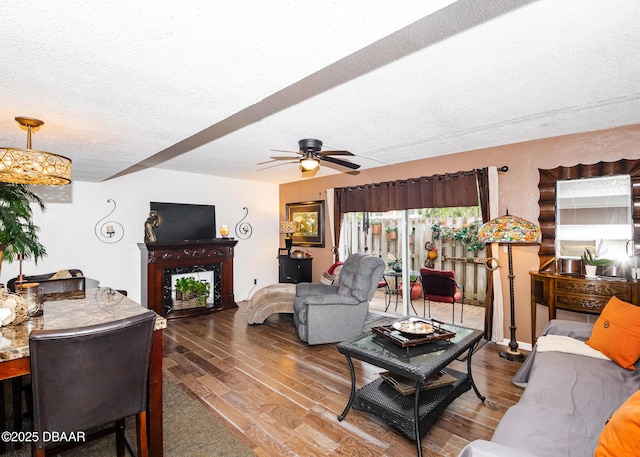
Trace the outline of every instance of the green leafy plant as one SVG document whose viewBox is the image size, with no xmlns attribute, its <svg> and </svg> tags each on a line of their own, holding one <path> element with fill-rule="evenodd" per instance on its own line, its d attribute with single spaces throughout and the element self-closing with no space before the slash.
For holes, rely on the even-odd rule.
<svg viewBox="0 0 640 457">
<path fill-rule="evenodd" d="M 387 227 L 385 230 L 386 234 L 387 233 L 397 232 L 397 227 Z"/>
<path fill-rule="evenodd" d="M 585 248 L 585 250 L 581 256 L 582 260 L 585 265 L 602 266 L 609 266 L 615 264 L 615 261 L 609 259 L 599 258 L 596 250 L 596 254 L 593 254 L 589 248 Z"/>
<path fill-rule="evenodd" d="M 400 258 L 396 258 L 392 253 L 388 253 L 387 256 L 387 261 L 386 263 L 388 268 L 395 271 L 402 271 L 402 259 Z"/>
<path fill-rule="evenodd" d="M 210 293 L 210 283 L 204 280 L 198 280 L 191 276 L 178 278 L 175 285 L 176 291 L 176 298 L 183 300 L 187 300 L 193 298 L 197 298 L 199 304 L 204 305 Z"/>
<path fill-rule="evenodd" d="M 485 244 L 478 241 L 478 230 L 481 225 L 481 221 L 474 221 L 474 222 L 466 226 L 459 228 L 452 228 L 447 226 L 440 222 L 432 225 L 431 228 L 434 240 L 453 241 L 453 242 L 460 241 L 466 246 L 467 251 L 471 251 L 476 252 L 485 249 Z"/>
<path fill-rule="evenodd" d="M 16 184 L 0 183 L 0 262 L 3 258 L 10 262 L 16 259 L 19 254 L 24 255 L 25 259 L 32 259 L 36 262 L 47 255 L 46 249 L 38 240 L 39 227 L 33 224 L 32 202 L 44 212 L 46 207 L 43 201 L 24 184 Z"/>
</svg>

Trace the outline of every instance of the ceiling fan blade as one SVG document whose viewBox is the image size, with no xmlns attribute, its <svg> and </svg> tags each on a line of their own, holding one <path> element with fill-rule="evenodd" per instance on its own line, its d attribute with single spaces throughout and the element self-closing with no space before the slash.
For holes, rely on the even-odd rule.
<svg viewBox="0 0 640 457">
<path fill-rule="evenodd" d="M 329 162 L 349 168 L 354 170 L 360 168 L 360 165 L 348 161 L 335 158 L 329 156 L 321 155 L 318 158 L 321 160 Z"/>
<path fill-rule="evenodd" d="M 285 156 L 271 156 L 270 158 L 273 160 L 294 160 L 298 159 L 297 157 Z"/>
<path fill-rule="evenodd" d="M 270 151 L 275 152 L 283 152 L 287 153 L 300 154 L 300 152 L 298 151 L 284 150 L 274 149 L 270 149 Z"/>
<path fill-rule="evenodd" d="M 320 154 L 324 156 L 333 155 L 355 156 L 356 155 L 350 152 L 351 151 L 341 150 L 326 150 L 324 151 L 319 151 L 318 154 Z"/>
<path fill-rule="evenodd" d="M 272 160 L 270 160 L 258 163 L 256 164 L 258 165 L 262 165 L 273 162 L 273 161 L 288 160 L 293 160 L 297 159 L 295 157 L 283 156 L 273 156 L 269 158 Z"/>
<path fill-rule="evenodd" d="M 293 160 L 295 161 L 285 162 L 280 162 L 269 166 L 263 167 L 257 170 L 258 171 L 262 171 L 271 168 L 283 165 L 298 163 L 298 160 Z M 260 165 L 259 163 L 258 165 Z"/>
</svg>

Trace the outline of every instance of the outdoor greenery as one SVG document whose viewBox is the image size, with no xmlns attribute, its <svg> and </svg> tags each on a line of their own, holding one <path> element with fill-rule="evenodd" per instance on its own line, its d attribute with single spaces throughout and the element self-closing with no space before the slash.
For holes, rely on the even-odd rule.
<svg viewBox="0 0 640 457">
<path fill-rule="evenodd" d="M 478 241 L 478 231 L 481 225 L 481 221 L 476 221 L 471 224 L 460 228 L 451 228 L 440 222 L 432 225 L 433 237 L 436 240 L 442 239 L 444 241 L 450 240 L 453 241 L 461 241 L 466 247 L 467 251 L 472 251 L 476 252 L 485 249 L 485 244 Z"/>
<path fill-rule="evenodd" d="M 481 217 L 481 212 L 479 206 L 475 206 L 473 207 L 461 207 L 439 208 L 425 208 L 420 210 L 420 215 L 425 218 L 443 218 L 445 219 L 449 217 Z"/>
<path fill-rule="evenodd" d="M 16 259 L 19 254 L 23 254 L 26 259 L 32 259 L 36 262 L 47 255 L 46 248 L 38 241 L 38 234 L 39 228 L 33 222 L 32 202 L 43 211 L 47 208 L 41 198 L 31 191 L 27 185 L 19 184 L 0 183 L 0 260 L 3 258 L 10 262 Z"/>
</svg>

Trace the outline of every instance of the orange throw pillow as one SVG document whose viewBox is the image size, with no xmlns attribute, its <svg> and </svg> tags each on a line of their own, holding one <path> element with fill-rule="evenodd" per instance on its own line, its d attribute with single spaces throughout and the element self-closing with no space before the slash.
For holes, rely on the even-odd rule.
<svg viewBox="0 0 640 457">
<path fill-rule="evenodd" d="M 624 302 L 613 295 L 596 321 L 591 336 L 585 343 L 599 351 L 624 368 L 635 371 L 634 363 L 640 358 L 640 307 Z"/>
<path fill-rule="evenodd" d="M 635 456 L 640 455 L 640 416 L 638 412 L 640 409 L 640 390 L 628 398 L 619 409 L 615 411 L 601 433 L 598 444 L 594 452 L 594 457 L 612 457 Z"/>
</svg>

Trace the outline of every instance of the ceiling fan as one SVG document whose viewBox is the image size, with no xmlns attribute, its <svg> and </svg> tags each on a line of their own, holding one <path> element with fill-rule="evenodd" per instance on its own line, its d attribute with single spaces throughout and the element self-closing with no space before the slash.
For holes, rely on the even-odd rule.
<svg viewBox="0 0 640 457">
<path fill-rule="evenodd" d="M 322 151 L 322 141 L 315 139 L 303 139 L 298 141 L 299 148 L 299 152 L 280 150 L 271 150 L 278 152 L 296 153 L 300 155 L 299 162 L 303 171 L 312 171 L 319 167 L 320 161 L 325 161 L 354 170 L 360 168 L 360 165 L 349 161 L 333 157 L 331 156 L 355 156 L 355 154 L 345 150 L 330 150 Z M 288 156 L 277 156 L 270 159 L 275 160 L 291 160 L 295 158 Z"/>
</svg>

